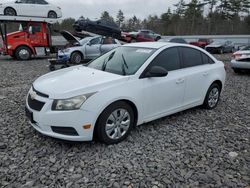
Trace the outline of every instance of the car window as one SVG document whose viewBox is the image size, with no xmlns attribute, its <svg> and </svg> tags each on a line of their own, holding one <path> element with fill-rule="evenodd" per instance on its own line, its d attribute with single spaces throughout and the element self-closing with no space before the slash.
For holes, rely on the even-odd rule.
<svg viewBox="0 0 250 188">
<path fill-rule="evenodd" d="M 35 1 L 33 0 L 26 0 L 26 3 L 29 4 L 35 4 Z"/>
<path fill-rule="evenodd" d="M 115 38 L 114 40 L 112 37 L 105 37 L 107 38 L 103 38 L 102 43 L 103 44 L 116 44 Z"/>
<path fill-rule="evenodd" d="M 185 68 L 190 67 L 198 66 L 203 64 L 202 56 L 200 51 L 192 48 L 185 47 L 181 47 L 182 54 L 183 60 L 183 65 Z"/>
<path fill-rule="evenodd" d="M 20 3 L 18 4 L 23 3 L 27 3 L 27 0 L 18 0 L 14 3 Z"/>
<path fill-rule="evenodd" d="M 97 37 L 99 38 L 95 38 L 90 41 L 91 46 L 92 45 L 96 45 L 101 43 L 101 37 Z"/>
<path fill-rule="evenodd" d="M 48 4 L 46 1 L 42 0 L 35 0 L 35 3 L 38 4 L 44 5 Z"/>
<path fill-rule="evenodd" d="M 214 64 L 214 62 L 209 56 L 204 53 L 201 52 L 203 63 L 204 64 Z"/>
<path fill-rule="evenodd" d="M 107 53 L 92 61 L 88 66 L 88 67 L 100 70 L 106 69 L 104 71 L 120 75 L 132 75 L 136 73 L 139 69 L 146 61 L 155 51 L 155 49 L 147 48 L 130 47 L 126 47 L 122 46 L 124 47 L 119 47 Z"/>
<path fill-rule="evenodd" d="M 41 32 L 41 25 L 34 25 L 36 26 L 32 26 L 33 31 L 34 33 Z"/>
<path fill-rule="evenodd" d="M 180 58 L 178 48 L 170 48 L 161 52 L 152 62 L 150 66 L 150 67 L 154 66 L 158 66 L 162 67 L 168 71 L 170 71 L 177 70 L 181 68 Z"/>
</svg>

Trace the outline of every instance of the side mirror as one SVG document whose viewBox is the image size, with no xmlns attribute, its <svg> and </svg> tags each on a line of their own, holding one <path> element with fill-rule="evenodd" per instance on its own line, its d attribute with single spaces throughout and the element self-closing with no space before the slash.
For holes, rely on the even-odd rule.
<svg viewBox="0 0 250 188">
<path fill-rule="evenodd" d="M 157 77 L 164 77 L 168 75 L 168 71 L 165 69 L 159 66 L 154 66 L 150 68 L 146 73 L 144 77 L 146 78 Z"/>
<path fill-rule="evenodd" d="M 89 46 L 93 45 L 89 42 L 86 44 Z"/>
</svg>

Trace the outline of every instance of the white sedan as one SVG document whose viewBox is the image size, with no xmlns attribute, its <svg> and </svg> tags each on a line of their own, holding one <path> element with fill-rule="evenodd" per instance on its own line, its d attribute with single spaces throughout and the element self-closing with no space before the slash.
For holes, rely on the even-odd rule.
<svg viewBox="0 0 250 188">
<path fill-rule="evenodd" d="M 51 4 L 44 0 L 15 0 L 17 1 L 12 1 L 8 3 L 0 3 L 0 14 L 8 16 L 24 16 L 37 17 L 54 18 L 58 18 L 62 17 L 62 15 L 61 8 Z"/>
<path fill-rule="evenodd" d="M 139 125 L 178 112 L 197 106 L 202 105 L 207 109 L 212 109 L 216 107 L 220 98 L 220 94 L 224 85 L 226 74 L 224 64 L 216 59 L 207 52 L 197 47 L 183 44 L 155 42 L 150 43 L 135 43 L 122 46 L 115 49 L 101 56 L 90 63 L 86 66 L 76 66 L 50 73 L 39 78 L 34 82 L 28 94 L 26 101 L 26 114 L 29 119 L 32 126 L 42 134 L 61 139 L 73 141 L 88 141 L 92 140 L 94 135 L 101 141 L 108 144 L 118 143 L 126 138 L 134 125 Z"/>
</svg>

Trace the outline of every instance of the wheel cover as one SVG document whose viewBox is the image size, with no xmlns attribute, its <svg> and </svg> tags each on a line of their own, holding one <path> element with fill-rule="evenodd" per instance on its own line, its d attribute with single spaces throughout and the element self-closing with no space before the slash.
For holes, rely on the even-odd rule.
<svg viewBox="0 0 250 188">
<path fill-rule="evenodd" d="M 18 54 L 19 54 L 19 56 L 20 58 L 25 60 L 28 59 L 29 59 L 30 53 L 29 55 L 29 51 L 25 49 L 21 49 Z"/>
<path fill-rule="evenodd" d="M 5 12 L 5 14 L 11 16 L 15 16 L 15 11 L 13 9 L 9 8 L 7 8 Z"/>
<path fill-rule="evenodd" d="M 77 64 L 81 62 L 81 56 L 78 54 L 76 54 L 74 58 L 75 63 L 77 63 Z"/>
<path fill-rule="evenodd" d="M 50 12 L 48 17 L 51 18 L 57 18 L 57 16 L 54 12 Z"/>
<path fill-rule="evenodd" d="M 218 88 L 214 88 L 210 91 L 208 99 L 208 104 L 210 108 L 211 108 L 215 107 L 218 102 L 219 98 L 219 89 Z"/>
<path fill-rule="evenodd" d="M 105 130 L 108 137 L 113 140 L 117 140 L 124 136 L 128 131 L 130 127 L 131 122 L 131 118 L 129 112 L 125 109 L 117 109 L 111 113 L 106 122 L 106 125 Z"/>
</svg>

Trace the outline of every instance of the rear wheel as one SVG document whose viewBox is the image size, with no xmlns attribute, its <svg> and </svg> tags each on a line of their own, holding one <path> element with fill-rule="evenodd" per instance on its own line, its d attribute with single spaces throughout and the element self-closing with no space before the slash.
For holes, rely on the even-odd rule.
<svg viewBox="0 0 250 188">
<path fill-rule="evenodd" d="M 220 98 L 221 88 L 217 83 L 213 83 L 209 88 L 204 101 L 203 106 L 205 108 L 210 110 L 211 109 L 215 109 L 218 104 Z"/>
<path fill-rule="evenodd" d="M 7 7 L 4 11 L 4 15 L 12 16 L 16 16 L 17 14 L 15 10 L 16 9 L 10 8 L 12 7 Z"/>
<path fill-rule="evenodd" d="M 73 52 L 70 59 L 70 62 L 74 64 L 80 64 L 83 59 L 82 54 L 79 52 Z"/>
<path fill-rule="evenodd" d="M 32 54 L 31 50 L 27 47 L 25 46 L 20 46 L 22 47 L 18 47 L 15 52 L 15 55 L 18 60 L 28 60 L 30 59 Z"/>
<path fill-rule="evenodd" d="M 95 132 L 99 140 L 107 144 L 115 144 L 120 142 L 126 138 L 130 132 L 135 122 L 134 113 L 131 107 L 131 106 L 124 102 L 116 102 L 107 107 L 102 113 L 98 119 L 96 126 Z"/>
<path fill-rule="evenodd" d="M 132 39 L 131 42 L 132 43 L 136 43 L 138 41 L 136 39 Z"/>
<path fill-rule="evenodd" d="M 51 10 L 48 14 L 48 18 L 57 18 L 57 16 L 56 12 L 52 11 Z"/>
</svg>

